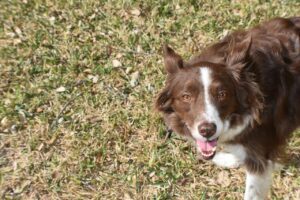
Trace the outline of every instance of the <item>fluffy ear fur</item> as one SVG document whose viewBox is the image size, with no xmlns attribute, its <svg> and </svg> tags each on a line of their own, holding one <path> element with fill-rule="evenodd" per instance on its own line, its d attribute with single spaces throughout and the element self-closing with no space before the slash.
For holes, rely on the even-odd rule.
<svg viewBox="0 0 300 200">
<path fill-rule="evenodd" d="M 157 110 L 158 110 L 164 113 L 171 113 L 173 112 L 173 108 L 172 110 L 171 105 L 172 101 L 171 96 L 171 92 L 169 87 L 167 86 L 164 90 L 160 92 L 156 100 L 155 106 Z"/>
<path fill-rule="evenodd" d="M 249 110 L 253 118 L 252 125 L 256 122 L 257 123 L 261 122 L 260 114 L 263 108 L 264 99 L 259 87 L 256 82 L 255 78 L 254 73 L 251 73 L 251 69 L 252 61 L 250 55 L 251 46 L 252 40 L 250 36 L 244 40 L 236 42 L 237 41 L 231 41 L 231 49 L 228 56 L 227 61 L 227 65 L 237 85 L 237 97 L 240 103 L 243 108 Z"/>
<path fill-rule="evenodd" d="M 178 134 L 185 136 L 191 136 L 191 134 L 184 122 L 177 116 L 175 112 L 171 113 L 164 113 L 163 116 L 166 126 L 170 129 Z"/>
<path fill-rule="evenodd" d="M 249 37 L 242 41 L 235 41 L 234 37 L 232 37 L 230 43 L 230 44 L 229 54 L 226 61 L 227 65 L 231 70 L 233 74 L 235 79 L 240 79 L 242 70 L 248 65 L 250 55 L 249 55 L 251 47 L 252 41 L 251 37 Z"/>
<path fill-rule="evenodd" d="M 252 121 L 252 125 L 254 125 L 256 121 L 256 123 L 260 124 L 261 122 L 261 111 L 263 110 L 264 106 L 264 100 L 263 95 L 260 89 L 257 84 L 253 79 L 253 78 L 249 76 L 242 78 L 245 79 L 238 83 L 238 87 L 237 97 L 240 103 L 243 108 L 249 110 L 253 120 Z"/>
<path fill-rule="evenodd" d="M 167 74 L 173 74 L 177 72 L 178 72 L 179 69 L 183 68 L 183 64 L 184 64 L 182 59 L 181 56 L 176 53 L 175 52 L 173 49 L 166 45 L 164 45 L 163 48 L 163 54 L 166 71 L 169 73 Z"/>
<path fill-rule="evenodd" d="M 166 45 L 164 45 L 163 48 L 163 52 L 165 67 L 169 75 L 171 75 L 178 72 L 183 66 L 184 65 L 181 56 L 178 55 L 173 49 Z M 173 111 L 171 107 L 172 100 L 171 97 L 171 89 L 169 84 L 167 82 L 167 85 L 163 91 L 161 91 L 156 100 L 155 107 L 160 111 L 164 113 L 172 113 Z"/>
<path fill-rule="evenodd" d="M 157 109 L 162 112 L 164 120 L 165 123 L 168 128 L 169 129 L 175 132 L 184 136 L 191 136 L 191 134 L 184 122 L 181 121 L 181 120 L 176 114 L 173 110 L 171 106 L 172 101 L 170 93 L 171 89 L 171 88 L 167 86 L 158 96 L 158 97 L 156 101 L 156 109 Z"/>
</svg>

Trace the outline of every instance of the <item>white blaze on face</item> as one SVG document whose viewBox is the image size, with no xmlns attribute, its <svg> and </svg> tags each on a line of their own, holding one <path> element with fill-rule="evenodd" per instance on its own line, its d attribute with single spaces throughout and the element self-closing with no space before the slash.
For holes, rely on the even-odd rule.
<svg viewBox="0 0 300 200">
<path fill-rule="evenodd" d="M 201 117 L 203 119 L 209 123 L 215 123 L 217 128 L 215 136 L 217 136 L 220 134 L 224 127 L 224 124 L 220 118 L 219 112 L 218 111 L 215 105 L 213 104 L 211 95 L 210 90 L 211 85 L 212 81 L 212 72 L 209 68 L 205 67 L 201 67 L 200 70 L 200 79 L 203 85 L 204 93 L 204 112 Z M 215 138 L 217 137 L 212 137 Z"/>
<path fill-rule="evenodd" d="M 229 120 L 223 120 L 220 118 L 220 114 L 217 108 L 214 104 L 212 100 L 213 97 L 211 96 L 210 89 L 212 82 L 212 70 L 207 67 L 199 67 L 200 74 L 199 79 L 203 86 L 203 91 L 202 95 L 204 96 L 204 112 L 199 114 L 193 125 L 194 126 L 189 127 L 191 133 L 196 140 L 206 141 L 207 139 L 200 135 L 198 130 L 198 126 L 203 122 L 214 123 L 216 124 L 216 133 L 209 139 L 211 140 L 215 139 L 219 137 L 219 141 L 227 141 L 233 139 L 237 135 L 243 131 L 248 125 L 250 121 L 251 117 L 245 116 L 242 123 L 232 128 L 231 129 Z"/>
<path fill-rule="evenodd" d="M 203 86 L 203 91 L 202 95 L 204 95 L 204 112 L 200 114 L 195 122 L 193 127 L 190 127 L 191 132 L 195 139 L 203 140 L 207 140 L 205 138 L 199 134 L 198 127 L 201 123 L 205 122 L 212 123 L 216 124 L 217 129 L 216 130 L 216 134 L 210 138 L 211 140 L 217 138 L 224 130 L 224 128 L 228 128 L 229 124 L 227 121 L 223 122 L 220 118 L 220 116 L 218 111 L 215 105 L 213 104 L 211 95 L 210 92 L 209 93 L 212 81 L 212 70 L 207 67 L 202 67 L 198 70 L 200 70 L 200 74 L 199 79 Z"/>
</svg>

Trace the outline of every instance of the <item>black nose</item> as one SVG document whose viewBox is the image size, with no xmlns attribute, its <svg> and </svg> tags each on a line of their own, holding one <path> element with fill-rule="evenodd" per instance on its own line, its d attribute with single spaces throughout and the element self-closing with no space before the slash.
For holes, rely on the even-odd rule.
<svg viewBox="0 0 300 200">
<path fill-rule="evenodd" d="M 203 122 L 205 123 L 203 123 L 198 126 L 198 130 L 200 134 L 201 135 L 206 138 L 208 138 L 214 135 L 216 131 L 216 125 L 213 123 Z"/>
</svg>

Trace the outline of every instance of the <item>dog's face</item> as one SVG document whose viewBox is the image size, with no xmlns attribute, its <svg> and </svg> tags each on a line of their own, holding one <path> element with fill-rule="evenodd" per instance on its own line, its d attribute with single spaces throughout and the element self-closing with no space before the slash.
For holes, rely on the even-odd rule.
<svg viewBox="0 0 300 200">
<path fill-rule="evenodd" d="M 168 78 L 166 87 L 160 94 L 157 101 L 157 106 L 159 110 L 165 113 L 165 119 L 169 121 L 168 125 L 175 131 L 180 133 L 183 128 L 175 128 L 179 126 L 185 126 L 187 131 L 181 134 L 190 135 L 196 142 L 197 148 L 205 159 L 209 159 L 213 157 L 215 152 L 218 140 L 227 140 L 236 135 L 244 126 L 248 125 L 249 119 L 243 115 L 242 110 L 241 101 L 243 97 L 237 95 L 237 88 L 233 75 L 225 66 L 209 63 L 203 63 L 198 66 L 189 66 L 182 61 L 181 57 L 177 54 L 169 47 L 165 47 L 164 52 L 165 66 L 168 73 Z M 169 115 L 171 119 L 166 119 Z"/>
</svg>

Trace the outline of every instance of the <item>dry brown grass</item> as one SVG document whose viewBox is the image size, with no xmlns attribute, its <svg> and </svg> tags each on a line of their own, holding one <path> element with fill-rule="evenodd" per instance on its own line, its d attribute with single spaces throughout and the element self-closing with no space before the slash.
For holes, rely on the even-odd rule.
<svg viewBox="0 0 300 200">
<path fill-rule="evenodd" d="M 241 199 L 244 191 L 244 176 L 243 169 L 229 170 L 220 169 L 208 163 L 199 162 L 191 145 L 175 136 L 164 142 L 164 126 L 152 107 L 154 97 L 161 87 L 165 78 L 160 53 L 161 43 L 168 42 L 187 58 L 198 52 L 210 42 L 219 38 L 229 30 L 248 27 L 275 16 L 292 16 L 300 13 L 300 5 L 298 0 L 274 1 L 204 1 L 148 1 L 142 2 L 125 0 L 121 1 L 49 1 L 13 0 L 0 2 L 0 92 L 1 96 L 0 107 L 0 198 L 5 199 Z M 272 192 L 272 199 L 300 199 L 300 172 L 299 168 L 300 146 L 300 137 L 295 136 L 290 143 L 291 161 L 280 173 L 275 174 Z"/>
</svg>

